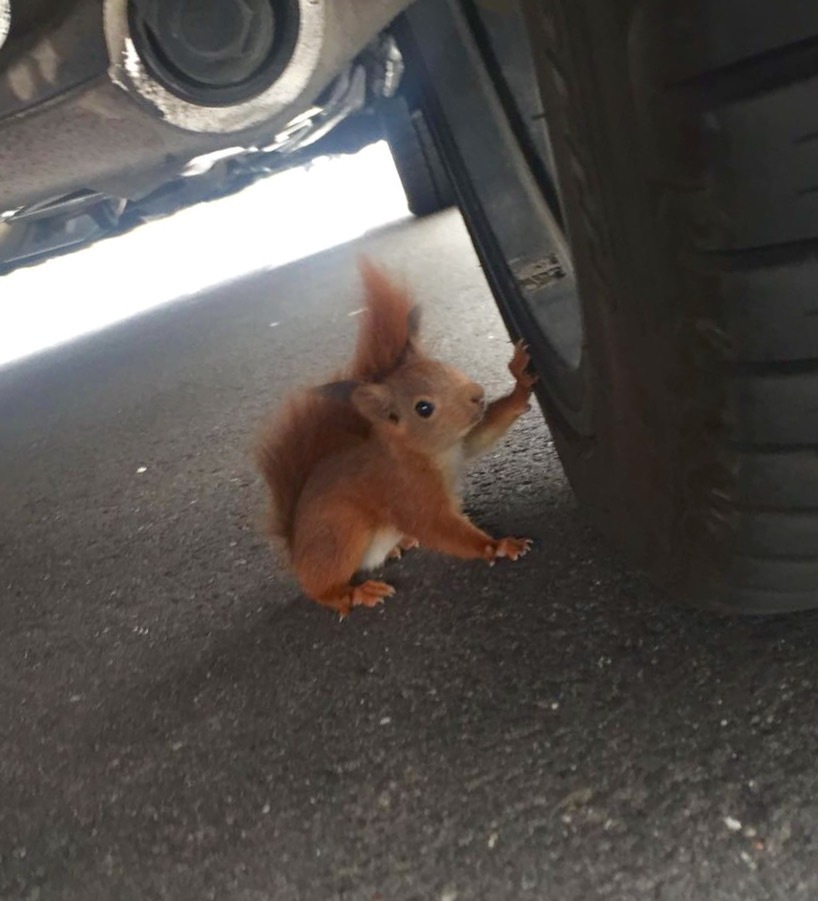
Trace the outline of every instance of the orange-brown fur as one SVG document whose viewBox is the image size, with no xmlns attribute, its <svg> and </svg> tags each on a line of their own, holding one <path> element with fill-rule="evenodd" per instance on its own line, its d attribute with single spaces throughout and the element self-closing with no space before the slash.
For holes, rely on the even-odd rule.
<svg viewBox="0 0 818 901">
<path fill-rule="evenodd" d="M 535 378 L 527 373 L 528 355 L 519 344 L 509 367 L 517 383 L 510 394 L 485 407 L 483 389 L 456 370 L 426 356 L 417 345 L 417 315 L 410 298 L 367 261 L 360 265 L 366 291 L 366 305 L 352 362 L 330 386 L 303 391 L 290 397 L 261 440 L 257 459 L 272 495 L 270 532 L 285 541 L 294 571 L 308 596 L 346 616 L 353 606 L 372 606 L 393 593 L 391 586 L 371 579 L 355 586 L 351 580 L 370 554 L 389 556 L 415 544 L 465 558 L 482 558 L 492 563 L 499 557 L 517 558 L 529 550 L 527 539 L 494 539 L 474 525 L 461 512 L 456 488 L 457 460 L 473 458 L 493 445 L 527 407 Z M 428 417 L 418 413 L 418 403 L 434 406 Z M 391 554 L 380 544 L 397 539 Z"/>
</svg>

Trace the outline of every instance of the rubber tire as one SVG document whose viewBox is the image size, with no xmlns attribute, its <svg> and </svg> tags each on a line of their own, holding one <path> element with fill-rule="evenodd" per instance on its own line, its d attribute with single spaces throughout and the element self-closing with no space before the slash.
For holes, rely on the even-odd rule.
<svg viewBox="0 0 818 901">
<path fill-rule="evenodd" d="M 420 108 L 411 109 L 405 98 L 399 95 L 383 103 L 380 112 L 384 133 L 389 144 L 396 168 L 407 198 L 407 203 L 411 213 L 418 217 L 434 214 L 452 206 L 455 200 L 448 174 L 431 134 L 423 112 Z"/>
<path fill-rule="evenodd" d="M 789 0 L 771 5 L 728 0 L 601 4 L 588 0 L 543 0 L 528 21 L 542 64 L 541 77 L 570 239 L 582 296 L 587 345 L 588 396 L 594 425 L 591 441 L 552 421 L 566 470 L 577 493 L 609 535 L 621 537 L 661 580 L 685 600 L 734 611 L 772 613 L 818 606 L 818 84 L 818 5 Z"/>
<path fill-rule="evenodd" d="M 536 57 L 584 326 L 578 407 L 566 416 L 544 378 L 540 397 L 569 480 L 592 520 L 681 601 L 723 612 L 776 613 L 818 607 L 818 4 L 787 0 L 772 5 L 734 0 L 621 0 L 530 0 L 527 25 Z M 528 337 L 518 289 L 511 289 L 513 261 L 495 259 L 497 244 L 485 238 L 489 222 L 454 155 L 449 162 L 467 222 L 509 328 Z M 443 148 L 455 146 L 438 115 L 433 121 Z M 432 63 L 444 49 L 436 45 L 422 51 Z"/>
</svg>

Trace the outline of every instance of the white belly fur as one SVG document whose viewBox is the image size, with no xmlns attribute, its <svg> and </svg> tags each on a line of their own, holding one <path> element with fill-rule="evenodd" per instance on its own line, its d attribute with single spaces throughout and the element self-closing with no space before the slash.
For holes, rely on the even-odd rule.
<svg viewBox="0 0 818 901">
<path fill-rule="evenodd" d="M 464 448 L 461 442 L 455 445 L 439 460 L 441 468 L 450 490 L 458 498 L 460 494 L 461 480 L 465 466 Z"/>
<path fill-rule="evenodd" d="M 363 556 L 359 569 L 364 570 L 376 569 L 384 563 L 388 555 L 403 537 L 400 531 L 390 527 L 386 527 L 376 532 Z M 459 484 L 465 464 L 463 448 L 461 444 L 457 444 L 439 461 L 445 478 L 452 492 L 455 496 L 459 495 Z"/>
<path fill-rule="evenodd" d="M 363 571 L 377 568 L 384 563 L 389 553 L 398 543 L 403 536 L 398 530 L 391 528 L 384 528 L 375 533 L 369 546 L 365 552 L 360 567 Z"/>
</svg>

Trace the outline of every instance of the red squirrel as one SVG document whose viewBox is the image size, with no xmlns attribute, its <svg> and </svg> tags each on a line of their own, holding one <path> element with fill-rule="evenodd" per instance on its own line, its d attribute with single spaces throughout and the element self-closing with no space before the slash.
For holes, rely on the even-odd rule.
<svg viewBox="0 0 818 901">
<path fill-rule="evenodd" d="M 372 607 L 395 593 L 391 585 L 373 578 L 354 584 L 356 573 L 377 568 L 387 559 L 417 545 L 463 558 L 481 558 L 492 564 L 500 557 L 517 560 L 529 550 L 530 539 L 493 538 L 476 526 L 461 512 L 457 483 L 462 465 L 490 448 L 530 406 L 530 396 L 537 377 L 528 373 L 529 356 L 524 343 L 517 343 L 509 368 L 516 381 L 512 392 L 486 405 L 484 389 L 459 371 L 424 354 L 418 342 L 419 311 L 410 298 L 369 261 L 359 261 L 366 299 L 353 358 L 345 371 L 328 384 L 294 393 L 263 433 L 256 458 L 271 495 L 269 531 L 285 543 L 294 572 L 307 595 L 344 617 L 356 606 Z"/>
</svg>

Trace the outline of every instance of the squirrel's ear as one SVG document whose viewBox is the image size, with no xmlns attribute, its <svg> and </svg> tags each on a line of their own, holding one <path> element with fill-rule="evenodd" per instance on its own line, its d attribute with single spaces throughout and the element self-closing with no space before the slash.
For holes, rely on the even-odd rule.
<svg viewBox="0 0 818 901">
<path fill-rule="evenodd" d="M 361 383 L 354 380 L 343 380 L 325 384 L 317 387 L 315 391 L 325 397 L 344 402 L 348 402 Z"/>
<path fill-rule="evenodd" d="M 356 388 L 351 397 L 351 402 L 361 415 L 372 422 L 383 421 L 399 422 L 399 418 L 394 400 L 393 392 L 386 386 L 381 384 L 363 384 Z"/>
</svg>

